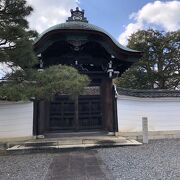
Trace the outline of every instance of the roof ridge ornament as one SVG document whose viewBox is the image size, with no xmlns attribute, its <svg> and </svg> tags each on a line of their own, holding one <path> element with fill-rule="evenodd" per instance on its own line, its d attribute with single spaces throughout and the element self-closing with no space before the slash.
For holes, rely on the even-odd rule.
<svg viewBox="0 0 180 180">
<path fill-rule="evenodd" d="M 76 21 L 80 22 L 84 22 L 88 23 L 88 21 L 86 17 L 84 17 L 84 10 L 80 11 L 78 7 L 76 7 L 76 10 L 71 9 L 70 11 L 71 13 L 71 17 L 68 17 L 68 21 L 67 19 L 66 22 L 72 22 Z"/>
</svg>

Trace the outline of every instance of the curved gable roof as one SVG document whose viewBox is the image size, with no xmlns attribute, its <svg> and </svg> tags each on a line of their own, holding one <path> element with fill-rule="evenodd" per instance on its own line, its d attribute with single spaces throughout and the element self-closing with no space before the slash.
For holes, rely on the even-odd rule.
<svg viewBox="0 0 180 180">
<path fill-rule="evenodd" d="M 107 32 L 103 29 L 99 27 L 89 23 L 77 21 L 71 21 L 73 22 L 68 22 L 60 24 L 58 24 L 49 28 L 46 30 L 41 34 L 40 35 L 36 40 L 34 44 L 38 43 L 41 39 L 42 38 L 49 33 L 56 30 L 77 30 L 92 31 L 99 32 L 109 37 L 116 46 L 121 49 L 128 52 L 141 53 L 140 51 L 137 51 L 129 48 L 122 45 L 114 38 Z"/>
</svg>

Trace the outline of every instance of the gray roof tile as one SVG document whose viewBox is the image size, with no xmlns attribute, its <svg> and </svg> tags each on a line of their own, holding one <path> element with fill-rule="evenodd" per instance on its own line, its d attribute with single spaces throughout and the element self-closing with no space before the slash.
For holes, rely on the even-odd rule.
<svg viewBox="0 0 180 180">
<path fill-rule="evenodd" d="M 135 97 L 150 98 L 166 97 L 180 97 L 180 90 L 163 90 L 165 89 L 157 90 L 144 90 L 130 89 L 116 88 L 118 95 L 134 96 Z"/>
</svg>

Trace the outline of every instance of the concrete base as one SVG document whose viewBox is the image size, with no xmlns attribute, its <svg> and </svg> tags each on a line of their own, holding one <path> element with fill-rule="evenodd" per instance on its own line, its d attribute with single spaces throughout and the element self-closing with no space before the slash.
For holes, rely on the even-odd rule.
<svg viewBox="0 0 180 180">
<path fill-rule="evenodd" d="M 0 136 L 0 143 L 4 143 L 11 142 L 9 143 L 13 142 L 17 142 L 20 141 L 18 142 L 25 141 L 36 139 L 36 136 L 26 136 L 24 137 L 11 137 L 1 138 Z"/>
<path fill-rule="evenodd" d="M 180 138 L 180 130 L 176 130 L 172 131 L 149 131 L 148 134 L 148 138 L 151 139 L 167 139 Z M 115 134 L 118 138 L 118 136 L 127 138 L 131 138 L 137 140 L 141 140 L 143 139 L 142 134 L 142 132 L 116 132 Z"/>
</svg>

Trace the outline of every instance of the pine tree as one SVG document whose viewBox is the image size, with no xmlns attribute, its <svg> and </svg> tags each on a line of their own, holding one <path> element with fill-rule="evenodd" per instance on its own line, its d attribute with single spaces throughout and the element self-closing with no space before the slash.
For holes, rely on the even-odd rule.
<svg viewBox="0 0 180 180">
<path fill-rule="evenodd" d="M 34 96 L 37 99 L 50 99 L 54 94 L 59 93 L 68 94 L 73 96 L 78 95 L 89 82 L 89 77 L 79 74 L 77 70 L 72 67 L 69 67 L 60 65 L 52 66 L 48 68 L 41 72 L 37 71 L 34 67 L 38 62 L 36 56 L 33 51 L 33 39 L 37 36 L 37 32 L 29 29 L 29 25 L 26 17 L 30 15 L 33 10 L 31 6 L 28 6 L 26 0 L 0 0 L 0 63 L 6 63 L 12 70 L 12 72 L 6 75 L 6 81 L 4 82 L 0 81 L 0 99 L 7 100 L 27 100 Z"/>
<path fill-rule="evenodd" d="M 139 89 L 175 89 L 180 88 L 180 31 L 170 32 L 161 32 L 157 30 L 150 29 L 148 30 L 142 30 L 135 33 L 130 36 L 128 43 L 128 47 L 145 52 L 143 56 L 138 63 L 135 64 L 123 74 L 121 78 L 115 79 L 118 86 L 126 88 Z"/>
<path fill-rule="evenodd" d="M 37 61 L 35 56 L 33 52 L 33 39 L 37 36 L 37 32 L 29 29 L 29 25 L 27 19 L 26 21 L 26 17 L 30 15 L 33 10 L 31 6 L 28 6 L 26 0 L 1 0 L 0 3 L 0 62 L 7 62 L 10 67 L 12 67 L 17 66 L 23 68 L 21 69 L 32 67 Z"/>
</svg>

